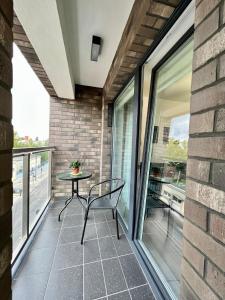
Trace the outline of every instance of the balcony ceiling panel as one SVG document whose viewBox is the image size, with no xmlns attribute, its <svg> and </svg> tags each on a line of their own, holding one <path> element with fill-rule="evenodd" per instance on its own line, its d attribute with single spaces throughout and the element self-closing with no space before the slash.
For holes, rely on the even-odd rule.
<svg viewBox="0 0 225 300">
<path fill-rule="evenodd" d="M 19 34 L 18 29 L 14 23 L 14 34 L 17 44 L 25 37 L 33 48 L 36 58 L 40 63 L 44 69 L 42 73 L 46 72 L 49 82 L 47 86 L 52 85 L 58 97 L 74 99 L 74 90 L 75 84 L 99 87 L 103 87 L 129 16 L 134 0 L 65 0 L 51 0 L 47 1 L 39 0 L 14 0 L 14 9 L 22 28 L 18 28 L 25 31 L 22 38 Z M 97 62 L 90 61 L 91 49 L 92 35 L 99 35 L 103 40 L 103 44 L 101 53 Z M 28 56 L 26 48 L 25 56 Z"/>
<path fill-rule="evenodd" d="M 65 21 L 63 25 L 65 27 L 64 34 L 69 45 L 70 54 L 72 66 L 72 71 L 74 75 L 75 82 L 78 84 L 93 86 L 98 87 L 103 87 L 114 56 L 120 41 L 124 29 L 134 2 L 134 0 L 73 0 L 60 1 L 64 9 L 60 9 L 64 14 L 63 18 Z M 93 62 L 90 58 L 91 54 L 91 47 L 92 35 L 100 36 L 103 40 L 102 52 L 97 62 Z"/>
</svg>

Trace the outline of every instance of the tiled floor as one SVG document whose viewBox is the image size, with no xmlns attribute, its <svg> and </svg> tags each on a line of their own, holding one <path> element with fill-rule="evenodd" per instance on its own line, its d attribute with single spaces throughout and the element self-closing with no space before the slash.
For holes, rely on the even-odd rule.
<svg viewBox="0 0 225 300">
<path fill-rule="evenodd" d="M 47 215 L 25 258 L 15 276 L 13 283 L 13 300 L 37 300 L 41 299 L 52 300 L 77 300 L 99 299 L 118 300 L 153 300 L 154 298 L 144 276 L 128 242 L 120 227 L 121 239 L 118 241 L 116 237 L 116 228 L 111 211 L 91 211 L 85 235 L 85 241 L 83 247 L 80 243 L 80 239 L 83 221 L 83 213 L 80 205 L 73 201 L 65 213 L 63 220 L 59 223 L 57 220 L 58 213 L 64 202 L 59 200 L 54 202 Z"/>
</svg>

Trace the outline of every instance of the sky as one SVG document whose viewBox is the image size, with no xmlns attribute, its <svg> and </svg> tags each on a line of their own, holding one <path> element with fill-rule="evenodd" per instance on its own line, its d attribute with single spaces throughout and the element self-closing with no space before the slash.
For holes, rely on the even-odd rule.
<svg viewBox="0 0 225 300">
<path fill-rule="evenodd" d="M 181 116 L 173 118 L 171 121 L 170 132 L 170 138 L 174 138 L 174 139 L 182 141 L 186 140 L 187 142 L 189 135 L 189 130 L 190 114 L 186 114 Z"/>
<path fill-rule="evenodd" d="M 49 95 L 36 75 L 16 45 L 14 43 L 13 49 L 14 53 L 13 58 L 13 87 L 12 91 L 13 101 L 13 120 L 14 130 L 18 132 L 19 136 L 31 136 L 34 140 L 37 136 L 41 140 L 48 139 L 49 133 Z"/>
</svg>

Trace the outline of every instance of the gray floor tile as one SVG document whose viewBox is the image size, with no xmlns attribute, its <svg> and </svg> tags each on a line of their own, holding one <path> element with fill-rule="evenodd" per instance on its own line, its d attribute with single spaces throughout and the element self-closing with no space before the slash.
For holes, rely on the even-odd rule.
<svg viewBox="0 0 225 300">
<path fill-rule="evenodd" d="M 107 222 L 102 222 L 104 223 L 100 223 L 96 224 L 98 238 L 108 236 L 110 236 L 110 232 L 108 227 Z"/>
<path fill-rule="evenodd" d="M 93 211 L 89 211 L 88 216 L 87 224 L 90 224 L 88 225 L 93 224 L 95 223 L 94 215 L 94 212 Z"/>
<path fill-rule="evenodd" d="M 88 224 L 86 227 L 84 238 L 84 244 L 85 242 L 85 241 L 93 239 L 96 239 L 97 237 L 97 235 L 95 225 L 91 224 Z M 82 228 L 83 230 L 83 227 Z"/>
<path fill-rule="evenodd" d="M 146 286 L 143 286 L 136 288 L 130 290 L 131 296 L 132 296 L 132 300 L 153 300 L 155 299 L 148 285 L 144 285 Z"/>
<path fill-rule="evenodd" d="M 107 221 L 113 221 L 114 219 L 113 218 L 112 211 L 111 210 L 107 210 L 105 213 L 105 218 L 106 216 Z"/>
<path fill-rule="evenodd" d="M 81 237 L 82 230 L 82 226 L 79 226 L 75 227 L 68 227 L 62 228 L 61 232 L 60 233 L 59 240 L 59 244 L 64 244 L 69 243 L 76 242 L 80 241 Z"/>
<path fill-rule="evenodd" d="M 117 255 L 113 242 L 112 237 L 105 237 L 100 239 L 99 238 L 99 243 L 101 254 L 102 259 L 113 258 L 111 257 L 116 257 Z"/>
<path fill-rule="evenodd" d="M 103 264 L 104 273 L 105 277 L 107 292 L 107 294 L 110 294 L 125 290 L 127 288 L 120 264 L 118 258 L 112 258 L 114 259 L 105 260 L 102 262 Z"/>
<path fill-rule="evenodd" d="M 123 270 L 127 283 L 129 288 L 135 287 L 146 283 L 146 280 L 140 267 L 133 253 L 129 255 L 119 257 Z"/>
<path fill-rule="evenodd" d="M 123 291 L 125 292 L 118 293 L 114 295 L 109 296 L 108 299 L 109 300 L 131 300 L 130 296 L 128 291 Z"/>
<path fill-rule="evenodd" d="M 53 201 L 53 203 L 52 203 L 50 208 L 53 209 L 57 209 L 61 210 L 65 205 L 65 202 L 66 198 L 64 199 Z"/>
<path fill-rule="evenodd" d="M 16 280 L 13 280 L 12 290 L 13 292 L 13 300 L 29 300 L 31 299 L 36 300 L 40 300 L 44 299 L 44 296 L 48 280 L 49 274 L 47 273 L 43 273 L 34 275 L 30 276 L 20 277 Z"/>
<path fill-rule="evenodd" d="M 46 218 L 43 222 L 40 227 L 40 230 L 46 231 L 50 231 L 58 229 L 61 229 L 62 224 L 62 220 L 61 222 L 58 222 L 58 217 L 50 217 Z"/>
<path fill-rule="evenodd" d="M 132 300 L 150 300 L 154 299 L 150 290 L 147 284 L 137 288 L 136 287 L 146 283 L 145 278 L 133 254 L 125 255 L 132 252 L 124 233 L 119 240 L 112 234 L 116 234 L 116 225 L 115 220 L 106 222 L 102 222 L 108 212 L 107 220 L 110 220 L 111 211 L 95 211 L 96 217 L 100 222 L 93 226 L 94 216 L 94 212 L 90 211 L 90 222 L 87 226 L 84 239 L 85 242 L 83 246 L 80 243 L 83 226 L 74 226 L 75 222 L 83 222 L 83 215 L 74 214 L 79 205 L 72 203 L 71 210 L 64 218 L 63 222 L 58 222 L 57 218 L 58 214 L 59 208 L 50 209 L 49 213 L 43 223 L 33 243 L 16 275 L 13 285 L 13 299 L 36 300 L 43 299 L 47 300 L 58 299 L 62 300 L 83 299 L 83 274 L 85 283 L 84 292 L 85 290 L 84 300 L 100 298 L 106 300 L 106 292 L 101 262 L 95 260 L 100 260 L 101 255 L 104 260 L 102 261 L 107 289 L 107 293 L 112 295 L 108 296 L 108 300 L 131 300 L 129 295 L 124 277 L 125 276 L 132 295 Z M 96 226 L 100 238 L 97 242 L 97 237 Z M 47 281 L 50 273 L 49 283 L 46 290 Z M 69 227 L 61 227 L 64 222 Z M 83 259 L 86 264 L 82 267 Z M 118 254 L 120 258 L 114 258 Z M 60 241 L 57 247 L 57 240 Z M 53 263 L 54 252 L 55 258 Z M 63 205 L 65 201 L 61 201 Z M 101 214 L 104 215 L 103 220 Z M 45 290 L 46 294 L 44 299 Z"/>
<path fill-rule="evenodd" d="M 66 208 L 65 212 L 66 210 L 66 214 L 67 216 L 70 215 L 81 215 L 83 212 L 82 206 L 78 204 L 74 205 L 70 205 Z"/>
<path fill-rule="evenodd" d="M 47 213 L 46 217 L 48 218 L 49 217 L 54 218 L 58 218 L 58 216 L 60 212 L 61 209 L 57 208 L 59 209 L 55 208 L 57 209 L 50 208 Z"/>
<path fill-rule="evenodd" d="M 125 235 L 126 234 L 122 234 L 121 236 L 120 234 L 120 239 L 118 240 L 116 236 L 113 236 L 113 240 L 118 254 L 120 257 L 120 255 L 124 255 L 132 253 L 132 250 L 129 244 Z"/>
<path fill-rule="evenodd" d="M 106 294 L 102 269 L 101 263 L 99 262 L 94 262 L 96 263 L 92 263 L 84 265 L 84 299 L 87 300 L 94 299 L 102 297 L 104 297 Z"/>
<path fill-rule="evenodd" d="M 59 245 L 56 250 L 55 256 L 53 264 L 53 269 L 61 269 L 65 268 L 72 267 L 83 264 L 83 246 L 78 242 L 76 243 L 69 244 L 63 245 Z"/>
<path fill-rule="evenodd" d="M 94 262 L 95 261 L 100 260 L 100 255 L 98 243 L 98 242 L 97 238 L 96 240 L 90 240 L 85 242 L 83 246 L 84 248 L 84 263 Z"/>
<path fill-rule="evenodd" d="M 110 234 L 113 235 L 117 235 L 116 221 L 114 220 L 110 221 L 108 223 L 110 230 Z M 120 235 L 124 234 L 123 230 L 120 224 L 119 225 L 119 233 Z"/>
<path fill-rule="evenodd" d="M 82 300 L 83 298 L 83 269 L 82 265 L 77 267 L 72 268 L 56 271 L 51 273 L 46 291 L 45 298 L 45 300 L 65 300 L 69 299 L 78 300 Z"/>
<path fill-rule="evenodd" d="M 70 227 L 83 225 L 83 215 L 66 215 L 64 218 L 62 227 Z"/>
<path fill-rule="evenodd" d="M 39 230 L 36 236 L 32 242 L 31 248 L 30 248 L 31 250 L 35 249 L 46 248 L 55 248 L 57 244 L 59 236 L 60 230 L 58 229 L 56 230 L 47 231 L 43 230 Z"/>
<path fill-rule="evenodd" d="M 103 210 L 95 210 L 94 213 L 95 223 L 107 222 L 106 221 L 105 214 Z"/>
<path fill-rule="evenodd" d="M 16 278 L 24 276 L 28 276 L 43 273 L 50 273 L 50 270 L 52 265 L 55 248 L 43 248 L 39 249 L 35 249 L 27 253 L 16 275 Z"/>
</svg>

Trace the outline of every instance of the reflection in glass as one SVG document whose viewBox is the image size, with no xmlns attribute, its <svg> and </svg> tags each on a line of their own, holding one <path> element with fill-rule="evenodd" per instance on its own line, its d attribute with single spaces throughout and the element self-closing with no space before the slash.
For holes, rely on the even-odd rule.
<svg viewBox="0 0 225 300">
<path fill-rule="evenodd" d="M 116 177 L 121 178 L 125 180 L 125 185 L 118 206 L 118 210 L 125 223 L 126 227 L 128 224 L 129 212 L 130 190 L 131 168 L 132 142 L 133 115 L 134 85 L 134 81 L 132 81 L 122 94 L 119 96 L 114 105 L 113 135 L 113 153 L 112 174 L 114 178 Z"/>
<path fill-rule="evenodd" d="M 180 276 L 183 218 L 185 194 L 187 150 L 189 126 L 192 65 L 193 49 L 192 38 L 176 51 L 173 56 L 162 65 L 155 74 L 153 123 L 151 126 L 149 143 L 147 146 L 147 155 L 143 191 L 141 213 L 139 223 L 139 230 L 138 237 L 150 260 L 164 283 L 167 287 L 169 292 L 179 298 Z"/>
<path fill-rule="evenodd" d="M 140 113 L 139 132 L 139 149 L 138 160 L 139 164 L 142 162 L 143 158 L 144 142 L 147 119 L 147 116 L 149 101 L 150 84 L 151 80 L 151 71 L 152 71 L 151 67 L 152 66 L 147 63 L 143 65 L 142 79 L 143 77 L 142 88 L 141 98 Z M 154 128 L 154 134 L 153 139 L 155 138 L 156 130 L 158 130 Z"/>
<path fill-rule="evenodd" d="M 32 229 L 43 210 L 49 200 L 49 187 L 50 183 L 49 168 L 49 151 L 44 151 L 46 152 L 42 152 L 35 154 L 30 155 L 30 208 L 29 212 L 30 216 L 29 218 L 30 222 L 29 227 L 31 231 Z"/>
</svg>

